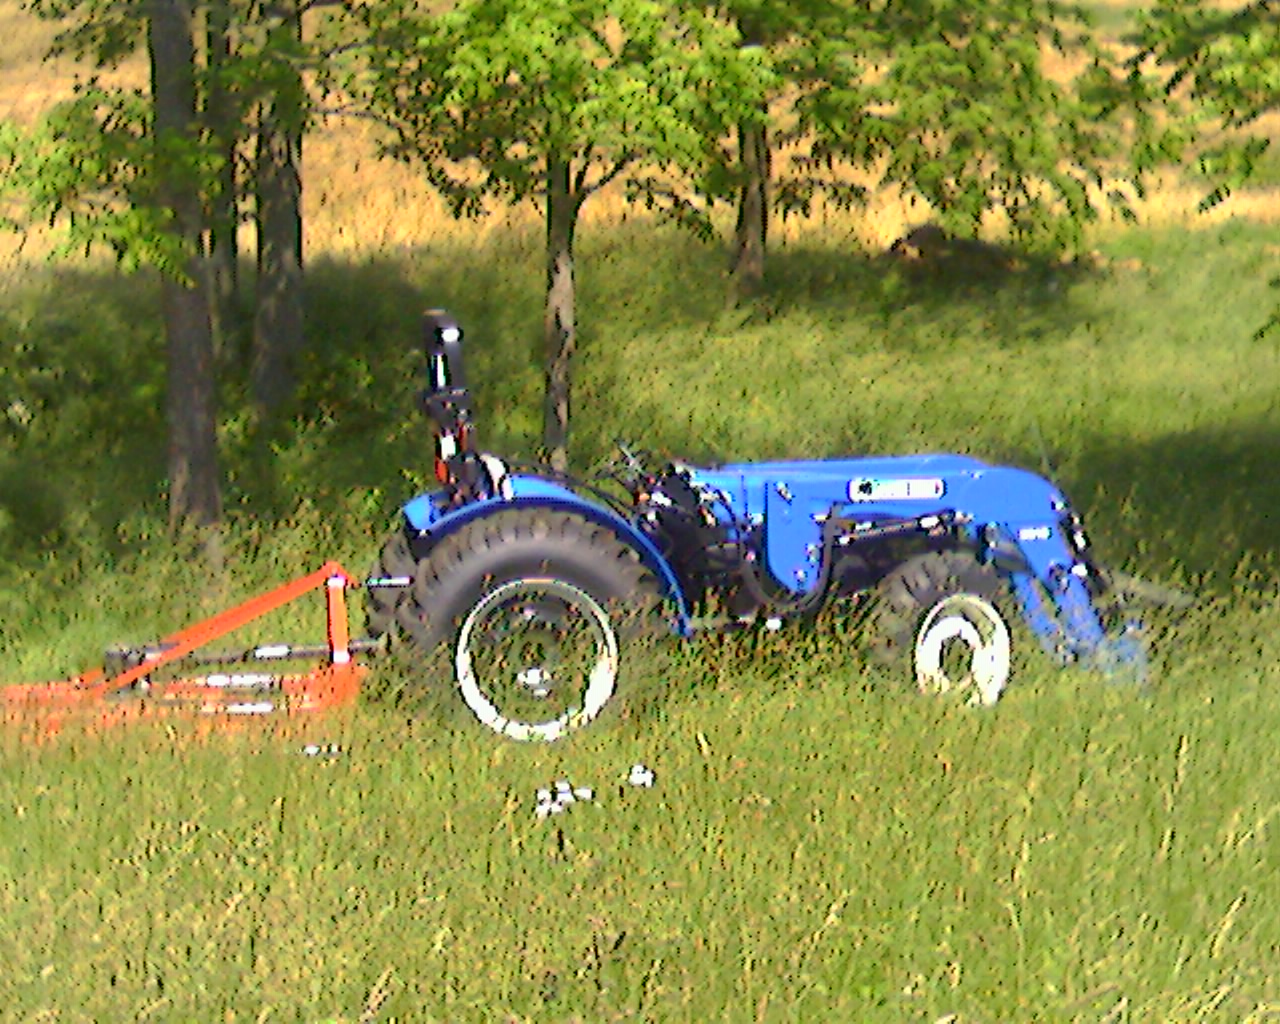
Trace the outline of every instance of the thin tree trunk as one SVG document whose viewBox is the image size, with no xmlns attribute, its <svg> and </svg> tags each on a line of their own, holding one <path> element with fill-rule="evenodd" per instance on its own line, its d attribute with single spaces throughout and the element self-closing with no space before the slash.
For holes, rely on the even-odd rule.
<svg viewBox="0 0 1280 1024">
<path fill-rule="evenodd" d="M 764 284 L 768 222 L 770 170 L 771 161 L 767 129 L 765 124 L 740 124 L 738 129 L 740 169 L 743 176 L 738 195 L 738 211 L 731 268 L 739 301 L 748 300 L 759 293 Z"/>
<path fill-rule="evenodd" d="M 300 175 L 303 105 L 303 84 L 295 72 L 286 84 L 264 103 L 258 130 L 255 173 L 258 260 L 251 379 L 251 393 L 257 419 L 262 423 L 274 418 L 291 397 L 295 386 L 295 359 L 304 346 L 304 290 Z M 296 6 L 283 18 L 282 31 L 296 41 L 301 28 Z"/>
<path fill-rule="evenodd" d="M 215 380 L 207 278 L 200 253 L 203 218 L 200 185 L 186 170 L 195 144 L 194 127 L 197 118 L 192 5 L 188 0 L 149 0 L 148 42 L 155 120 L 157 201 L 172 212 L 175 233 L 189 255 L 184 267 L 185 281 L 167 276 L 162 285 L 162 308 L 167 344 L 167 400 L 170 527 L 176 530 L 185 524 L 207 529 L 221 522 L 221 505 L 216 446 Z"/>
<path fill-rule="evenodd" d="M 552 469 L 566 470 L 570 415 L 570 368 L 576 343 L 575 298 L 573 251 L 574 234 L 580 203 L 572 189 L 569 163 L 565 160 L 555 159 L 548 162 L 546 211 L 547 219 L 547 288 L 544 327 L 546 359 L 546 378 L 544 428 L 544 445 L 546 456 Z"/>
<path fill-rule="evenodd" d="M 233 57 L 230 33 L 230 0 L 214 0 L 206 5 L 205 28 L 208 80 L 204 119 L 215 141 L 222 163 L 217 173 L 217 187 L 212 199 L 209 220 L 207 253 L 209 269 L 209 286 L 215 350 L 220 354 L 238 349 L 235 343 L 240 331 L 238 303 L 238 232 L 236 150 L 241 128 L 226 79 Z"/>
</svg>

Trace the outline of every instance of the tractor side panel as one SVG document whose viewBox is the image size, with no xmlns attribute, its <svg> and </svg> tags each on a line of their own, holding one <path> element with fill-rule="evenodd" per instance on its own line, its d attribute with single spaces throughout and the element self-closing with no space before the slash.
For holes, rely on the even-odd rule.
<svg viewBox="0 0 1280 1024">
<path fill-rule="evenodd" d="M 770 574 L 778 583 L 797 593 L 809 593 L 818 585 L 821 564 L 821 526 L 816 516 L 822 516 L 830 510 L 832 504 L 824 488 L 802 488 L 800 492 L 793 491 L 785 481 L 779 480 L 763 490 L 765 561 Z"/>
</svg>

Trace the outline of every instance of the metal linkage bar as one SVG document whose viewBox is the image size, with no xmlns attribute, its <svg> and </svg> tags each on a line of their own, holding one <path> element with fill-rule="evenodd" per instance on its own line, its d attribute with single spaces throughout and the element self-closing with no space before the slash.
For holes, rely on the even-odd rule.
<svg viewBox="0 0 1280 1024">
<path fill-rule="evenodd" d="M 329 644 L 292 644 L 280 643 L 249 648 L 207 653 L 194 652 L 183 659 L 193 665 L 208 666 L 245 664 L 252 662 L 267 662 L 297 660 L 312 660 L 327 657 L 331 654 Z M 113 647 L 105 652 L 104 659 L 107 676 L 117 675 L 137 665 L 154 663 L 154 659 L 166 652 L 159 645 L 140 647 Z M 384 649 L 385 641 L 377 639 L 351 639 L 347 645 L 352 655 L 377 653 Z"/>
<path fill-rule="evenodd" d="M 86 696 L 93 700 L 123 689 L 164 666 L 179 661 L 200 647 L 273 611 L 322 586 L 327 586 L 328 650 L 332 664 L 344 664 L 351 661 L 343 589 L 353 581 L 339 563 L 329 562 L 314 572 L 250 599 L 230 609 L 170 635 L 153 647 L 158 653 L 116 675 L 86 687 Z"/>
<path fill-rule="evenodd" d="M 932 537 L 954 534 L 958 528 L 958 517 L 954 510 L 946 509 L 918 516 L 860 522 L 850 518 L 835 519 L 834 525 L 842 531 L 836 538 L 835 544 L 842 547 L 865 542 L 882 540 L 909 535 L 923 534 Z"/>
</svg>

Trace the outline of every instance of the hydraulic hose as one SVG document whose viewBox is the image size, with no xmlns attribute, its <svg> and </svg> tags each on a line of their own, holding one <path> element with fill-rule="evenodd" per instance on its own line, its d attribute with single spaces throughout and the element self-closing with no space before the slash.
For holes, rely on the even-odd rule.
<svg viewBox="0 0 1280 1024">
<path fill-rule="evenodd" d="M 767 590 L 756 563 L 744 555 L 740 564 L 741 575 L 748 591 L 766 610 L 786 616 L 806 615 L 815 613 L 825 600 L 833 566 L 835 541 L 839 531 L 833 517 L 828 517 L 822 531 L 821 556 L 817 581 L 812 590 L 796 598 L 779 598 Z"/>
</svg>

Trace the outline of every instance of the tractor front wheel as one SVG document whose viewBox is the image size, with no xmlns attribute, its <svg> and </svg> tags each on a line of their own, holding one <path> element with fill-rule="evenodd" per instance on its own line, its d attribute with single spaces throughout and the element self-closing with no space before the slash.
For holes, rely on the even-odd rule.
<svg viewBox="0 0 1280 1024">
<path fill-rule="evenodd" d="M 1011 644 L 1009 622 L 1001 606 L 1007 588 L 999 573 L 965 552 L 936 552 L 915 557 L 896 568 L 882 580 L 875 595 L 871 614 L 872 652 L 881 661 L 910 673 L 919 692 L 957 697 L 970 705 L 995 705 L 1008 683 L 1011 671 Z"/>
<path fill-rule="evenodd" d="M 660 600 L 657 581 L 631 548 L 608 530 L 571 513 L 545 509 L 505 509 L 472 521 L 439 542 L 416 567 L 414 588 L 398 609 L 398 622 L 416 649 L 425 654 L 448 648 L 456 690 L 473 716 L 486 727 L 516 740 L 553 741 L 594 720 L 617 693 L 621 647 L 654 626 Z"/>
</svg>

